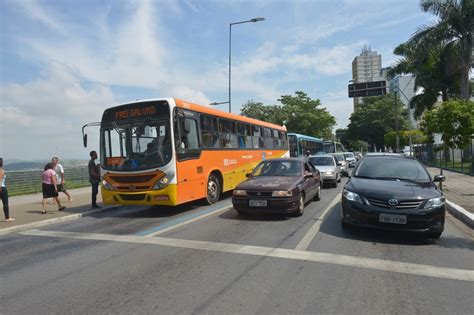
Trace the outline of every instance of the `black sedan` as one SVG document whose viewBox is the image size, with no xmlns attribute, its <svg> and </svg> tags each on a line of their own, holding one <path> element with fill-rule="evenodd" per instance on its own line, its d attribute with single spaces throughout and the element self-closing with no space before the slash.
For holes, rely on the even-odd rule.
<svg viewBox="0 0 474 315">
<path fill-rule="evenodd" d="M 303 214 L 306 200 L 319 200 L 321 192 L 320 181 L 320 172 L 309 162 L 299 158 L 279 158 L 262 161 L 258 164 L 251 174 L 247 174 L 248 179 L 237 186 L 233 192 L 232 201 L 234 209 L 239 213 L 260 212 L 268 212 L 288 214 L 299 216 Z"/>
<path fill-rule="evenodd" d="M 429 174 L 423 166 L 415 159 L 400 156 L 381 155 L 377 156 L 365 156 L 357 165 L 350 179 L 343 188 L 342 199 L 341 223 L 343 228 L 354 226 L 374 227 L 385 229 L 422 232 L 431 238 L 439 238 L 443 232 L 445 216 L 445 198 L 434 182 L 444 181 L 444 176 L 436 175 L 433 182 Z"/>
</svg>

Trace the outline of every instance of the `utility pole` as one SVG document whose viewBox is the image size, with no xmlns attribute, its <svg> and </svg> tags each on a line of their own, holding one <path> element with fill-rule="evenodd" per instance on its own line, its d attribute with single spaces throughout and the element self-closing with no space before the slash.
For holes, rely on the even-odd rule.
<svg viewBox="0 0 474 315">
<path fill-rule="evenodd" d="M 399 150 L 399 120 L 398 109 L 398 105 L 396 93 L 394 90 L 395 115 L 395 119 L 396 137 L 396 151 L 398 154 Z"/>
</svg>

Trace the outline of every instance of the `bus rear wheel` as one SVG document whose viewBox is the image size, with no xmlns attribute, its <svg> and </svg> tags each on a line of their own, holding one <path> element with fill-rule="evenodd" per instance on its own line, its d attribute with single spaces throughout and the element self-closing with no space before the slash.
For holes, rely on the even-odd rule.
<svg viewBox="0 0 474 315">
<path fill-rule="evenodd" d="M 207 189 L 206 200 L 208 204 L 212 204 L 216 203 L 219 199 L 220 197 L 221 187 L 219 180 L 215 174 L 211 174 L 208 179 L 207 185 Z"/>
</svg>

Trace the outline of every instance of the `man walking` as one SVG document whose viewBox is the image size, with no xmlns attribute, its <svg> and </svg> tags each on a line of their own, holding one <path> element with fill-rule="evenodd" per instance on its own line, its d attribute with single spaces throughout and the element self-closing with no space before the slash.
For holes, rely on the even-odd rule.
<svg viewBox="0 0 474 315">
<path fill-rule="evenodd" d="M 95 160 L 97 159 L 97 152 L 95 151 L 91 151 L 90 154 L 91 159 L 90 160 L 88 164 L 89 176 L 89 182 L 91 183 L 92 187 L 92 208 L 97 209 L 101 208 L 97 203 L 98 185 L 99 187 L 100 179 L 100 171 L 98 163 L 96 166 Z"/>
<path fill-rule="evenodd" d="M 63 192 L 68 198 L 68 202 L 72 201 L 72 197 L 71 196 L 66 189 L 65 184 L 64 170 L 63 166 L 59 163 L 59 158 L 57 157 L 53 157 L 52 159 L 52 163 L 54 171 L 56 172 L 57 182 L 58 193 Z"/>
</svg>

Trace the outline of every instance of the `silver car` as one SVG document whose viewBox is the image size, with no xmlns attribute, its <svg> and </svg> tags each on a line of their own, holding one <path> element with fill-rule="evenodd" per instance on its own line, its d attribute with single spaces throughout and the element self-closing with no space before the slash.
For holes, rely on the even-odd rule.
<svg viewBox="0 0 474 315">
<path fill-rule="evenodd" d="M 357 163 L 356 157 L 355 157 L 353 152 L 343 152 L 344 157 L 345 157 L 349 167 L 355 167 L 356 161 Z"/>
<path fill-rule="evenodd" d="M 337 187 L 337 183 L 341 181 L 341 169 L 340 165 L 336 160 L 334 156 L 330 155 L 318 155 L 316 156 L 311 156 L 307 159 L 320 171 L 322 184 L 325 185 L 330 184 L 334 187 Z"/>
<path fill-rule="evenodd" d="M 343 154 L 341 153 L 334 153 L 330 154 L 333 155 L 338 163 L 340 163 L 341 174 L 344 176 L 348 176 L 349 174 L 349 167 L 347 162 Z"/>
</svg>

